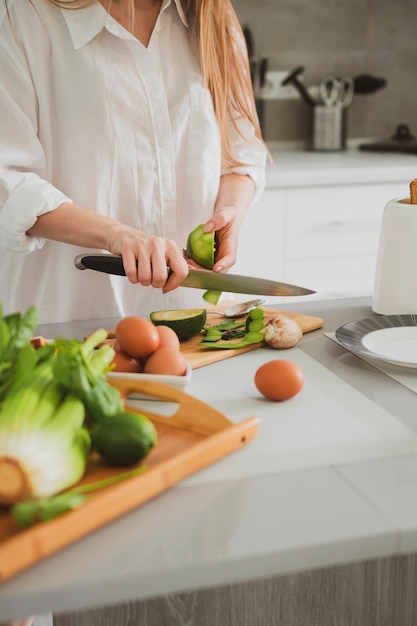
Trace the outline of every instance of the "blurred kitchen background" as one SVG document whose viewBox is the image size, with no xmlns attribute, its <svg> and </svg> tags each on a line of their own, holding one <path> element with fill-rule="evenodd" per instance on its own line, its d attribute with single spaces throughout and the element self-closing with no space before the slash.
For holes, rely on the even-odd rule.
<svg viewBox="0 0 417 626">
<path fill-rule="evenodd" d="M 417 134 L 417 2 L 413 0 L 232 0 L 241 24 L 248 27 L 253 39 L 253 53 L 256 58 L 266 57 L 269 71 L 278 78 L 301 66 L 303 70 L 299 78 L 309 88 L 314 89 L 323 77 L 330 75 L 354 77 L 366 75 L 385 79 L 386 85 L 367 95 L 356 93 L 349 108 L 347 126 L 347 138 L 383 138 L 392 136 L 399 124 L 406 124 L 413 134 Z M 263 100 L 262 111 L 264 137 L 268 142 L 283 141 L 304 141 L 309 126 L 308 107 L 301 98 L 289 98 L 287 88 L 284 98 Z M 267 84 L 262 91 L 267 94 Z"/>
</svg>

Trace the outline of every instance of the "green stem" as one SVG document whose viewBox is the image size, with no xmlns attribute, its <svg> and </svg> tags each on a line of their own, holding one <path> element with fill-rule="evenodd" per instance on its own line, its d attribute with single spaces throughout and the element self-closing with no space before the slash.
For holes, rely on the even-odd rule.
<svg viewBox="0 0 417 626">
<path fill-rule="evenodd" d="M 105 479 L 77 487 L 70 490 L 72 492 L 80 493 L 82 494 L 89 493 L 96 490 L 110 486 L 117 483 L 134 476 L 143 472 L 147 469 L 147 466 L 140 466 L 140 467 Z"/>
</svg>

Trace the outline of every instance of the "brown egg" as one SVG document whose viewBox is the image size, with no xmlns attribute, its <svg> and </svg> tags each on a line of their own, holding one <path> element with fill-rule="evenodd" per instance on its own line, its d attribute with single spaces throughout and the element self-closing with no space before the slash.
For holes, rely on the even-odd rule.
<svg viewBox="0 0 417 626">
<path fill-rule="evenodd" d="M 175 331 L 171 328 L 167 326 L 161 325 L 157 325 L 156 328 L 159 335 L 160 342 L 159 343 L 159 348 L 166 347 L 170 347 L 180 350 L 180 342 L 178 337 Z"/>
<path fill-rule="evenodd" d="M 297 394 L 303 386 L 304 382 L 303 372 L 298 365 L 287 360 L 274 360 L 266 363 L 259 367 L 255 375 L 255 384 L 257 388 L 266 398 L 277 401 L 288 400 Z"/>
<path fill-rule="evenodd" d="M 115 367 L 111 371 L 115 372 L 136 373 L 140 373 L 142 370 L 142 366 L 139 360 L 129 355 L 124 352 L 119 350 L 115 350 L 115 354 L 112 361 Z"/>
<path fill-rule="evenodd" d="M 185 374 L 186 370 L 186 362 L 182 354 L 177 349 L 170 347 L 162 347 L 153 352 L 147 359 L 144 366 L 144 373 L 151 374 L 173 375 L 180 376 Z"/>
<path fill-rule="evenodd" d="M 132 316 L 129 316 L 122 319 L 117 325 L 115 331 L 115 338 L 122 351 L 136 358 L 146 358 L 159 347 L 159 336 L 155 325 L 149 320 L 144 318 Z"/>
</svg>

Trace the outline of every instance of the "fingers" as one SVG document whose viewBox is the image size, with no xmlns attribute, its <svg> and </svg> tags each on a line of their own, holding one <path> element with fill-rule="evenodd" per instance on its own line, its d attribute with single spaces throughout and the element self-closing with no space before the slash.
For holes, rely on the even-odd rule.
<svg viewBox="0 0 417 626">
<path fill-rule="evenodd" d="M 216 235 L 216 244 L 215 263 L 212 270 L 218 272 L 229 270 L 235 264 L 236 260 L 239 226 L 236 220 L 236 212 L 234 207 L 225 207 L 213 214 L 212 218 L 206 222 L 204 230 L 208 233 L 215 229 Z"/>
<path fill-rule="evenodd" d="M 230 206 L 231 207 L 224 207 L 213 214 L 211 218 L 205 223 L 204 228 L 204 232 L 218 231 L 230 224 L 234 223 L 236 216 L 236 211 L 234 207 Z"/>
<path fill-rule="evenodd" d="M 132 284 L 139 284 L 156 288 L 163 288 L 164 293 L 173 289 L 180 285 L 188 273 L 187 263 L 174 241 L 162 238 L 146 236 L 142 233 L 135 233 L 129 232 L 119 236 L 119 241 L 113 243 L 112 252 L 122 256 L 125 272 L 128 279 Z"/>
<path fill-rule="evenodd" d="M 186 260 L 181 256 L 170 259 L 170 273 L 168 279 L 163 286 L 162 291 L 166 293 L 175 289 L 180 286 L 188 274 L 189 270 Z"/>
</svg>

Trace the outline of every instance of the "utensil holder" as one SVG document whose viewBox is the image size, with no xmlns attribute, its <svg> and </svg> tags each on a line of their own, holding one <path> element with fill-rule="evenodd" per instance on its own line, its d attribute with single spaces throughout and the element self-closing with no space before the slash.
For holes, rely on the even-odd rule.
<svg viewBox="0 0 417 626">
<path fill-rule="evenodd" d="M 316 105 L 310 109 L 311 113 L 310 126 L 309 149 L 317 151 L 341 151 L 346 149 L 346 125 L 347 109 L 341 105 Z"/>
<path fill-rule="evenodd" d="M 390 200 L 385 207 L 382 222 L 378 250 L 372 308 L 375 313 L 389 315 L 413 314 L 417 312 L 417 205 L 411 203 L 409 198 Z"/>
</svg>

